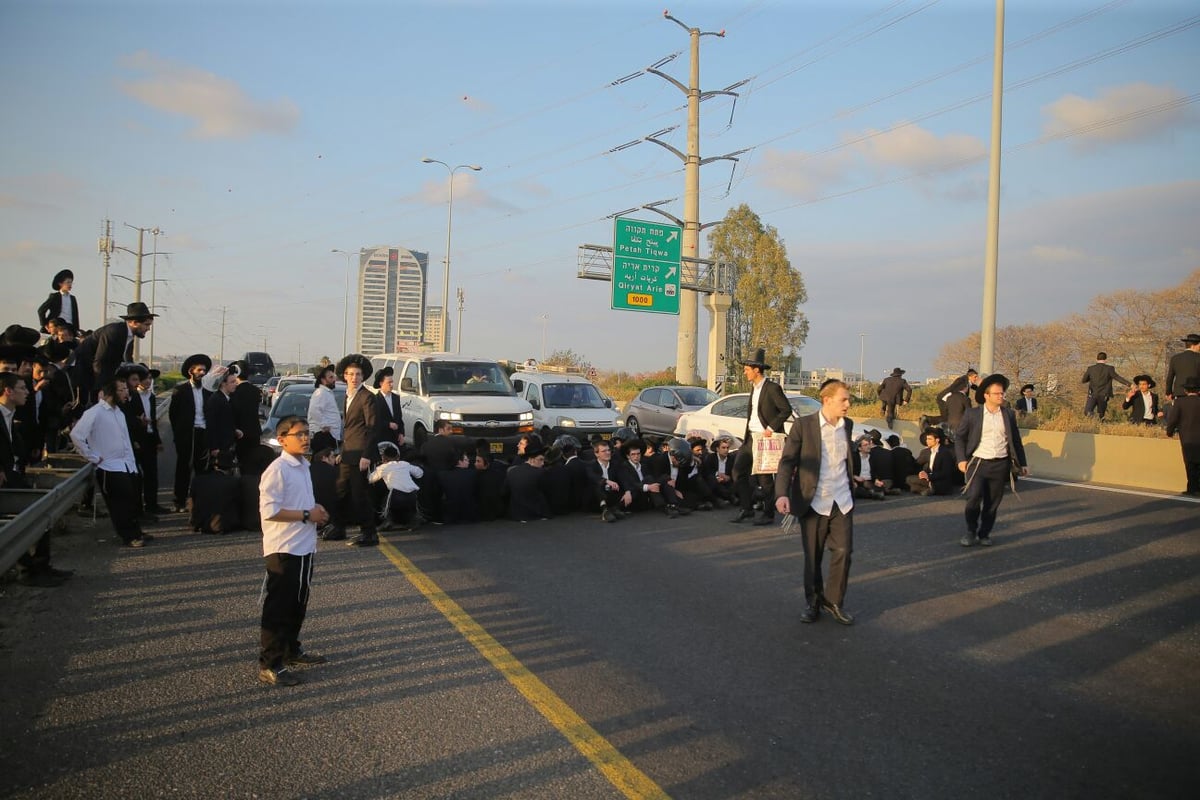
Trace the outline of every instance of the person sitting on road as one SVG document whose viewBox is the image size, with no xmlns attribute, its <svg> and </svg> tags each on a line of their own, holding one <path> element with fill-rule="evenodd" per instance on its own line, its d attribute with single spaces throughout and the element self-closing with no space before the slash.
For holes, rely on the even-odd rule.
<svg viewBox="0 0 1200 800">
<path fill-rule="evenodd" d="M 719 507 L 721 503 L 733 504 L 737 502 L 735 494 L 732 473 L 734 463 L 732 437 L 725 434 L 714 439 L 710 446 L 711 452 L 704 459 L 702 471 L 712 491 L 714 505 Z"/>
<path fill-rule="evenodd" d="M 391 530 L 397 527 L 404 530 L 410 529 L 417 507 L 418 480 L 423 477 L 424 471 L 420 466 L 401 459 L 399 448 L 391 442 L 383 442 L 378 448 L 383 461 L 370 473 L 368 481 L 373 484 L 381 482 L 385 485 L 387 490 L 380 514 L 383 521 L 379 531 Z"/>
<path fill-rule="evenodd" d="M 478 474 L 476 498 L 480 521 L 493 521 L 505 515 L 504 497 L 504 490 L 508 465 L 503 461 L 493 458 L 487 440 L 481 439 L 476 442 L 474 466 Z"/>
<path fill-rule="evenodd" d="M 940 495 L 948 495 L 959 485 L 961 474 L 958 470 L 951 448 L 945 446 L 945 434 L 939 427 L 930 427 L 923 432 L 923 440 L 926 446 L 918 455 L 916 461 L 917 473 L 907 479 L 908 486 L 913 493 L 919 496 Z"/>
<path fill-rule="evenodd" d="M 508 510 L 509 518 L 515 521 L 524 522 L 549 519 L 551 515 L 550 507 L 543 490 L 545 452 L 539 440 L 531 441 L 524 449 L 525 460 L 509 468 L 506 475 L 506 491 L 508 498 Z"/>
<path fill-rule="evenodd" d="M 855 498 L 863 498 L 881 500 L 885 498 L 885 485 L 883 480 L 874 478 L 871 460 L 871 453 L 874 445 L 870 435 L 862 435 L 857 442 L 857 447 L 853 454 L 853 461 L 854 473 L 852 477 Z"/>
<path fill-rule="evenodd" d="M 892 459 L 892 482 L 894 487 L 902 491 L 909 491 L 907 479 L 916 473 L 915 459 L 911 451 L 903 445 L 899 435 L 891 434 L 885 440 L 889 448 Z"/>
<path fill-rule="evenodd" d="M 634 439 L 624 444 L 623 448 L 627 462 L 619 468 L 620 480 L 622 489 L 621 506 L 629 510 L 641 510 L 652 509 L 666 511 L 667 501 L 663 496 L 660 477 L 652 474 L 642 463 L 643 453 L 647 446 L 641 439 Z"/>
<path fill-rule="evenodd" d="M 459 454 L 453 468 L 439 472 L 438 480 L 442 487 L 443 499 L 443 520 L 446 524 L 473 523 L 479 521 L 479 512 L 477 503 L 478 487 L 478 474 L 474 467 L 475 451 L 458 451 Z"/>
</svg>

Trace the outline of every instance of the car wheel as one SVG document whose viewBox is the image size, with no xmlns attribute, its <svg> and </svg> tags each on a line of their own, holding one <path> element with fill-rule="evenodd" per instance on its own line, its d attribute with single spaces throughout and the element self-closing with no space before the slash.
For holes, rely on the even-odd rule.
<svg viewBox="0 0 1200 800">
<path fill-rule="evenodd" d="M 636 434 L 640 437 L 641 433 L 640 426 L 636 417 L 631 415 L 626 421 L 626 425 Z"/>
<path fill-rule="evenodd" d="M 429 436 L 423 424 L 418 423 L 414 425 L 413 434 L 414 445 L 419 451 Z"/>
</svg>

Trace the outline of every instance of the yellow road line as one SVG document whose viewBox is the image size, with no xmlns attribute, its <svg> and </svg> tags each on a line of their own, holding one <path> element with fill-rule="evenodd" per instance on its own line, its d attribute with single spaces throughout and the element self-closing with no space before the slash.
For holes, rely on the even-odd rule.
<svg viewBox="0 0 1200 800">
<path fill-rule="evenodd" d="M 665 791 L 636 767 L 553 691 L 535 676 L 509 651 L 496 640 L 430 578 L 382 536 L 380 550 L 430 602 L 528 701 L 541 714 L 627 798 L 669 800 Z"/>
</svg>

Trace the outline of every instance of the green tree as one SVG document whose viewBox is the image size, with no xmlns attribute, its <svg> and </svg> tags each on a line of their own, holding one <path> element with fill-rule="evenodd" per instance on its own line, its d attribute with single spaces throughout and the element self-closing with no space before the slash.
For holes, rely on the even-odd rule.
<svg viewBox="0 0 1200 800">
<path fill-rule="evenodd" d="M 584 357 L 570 349 L 560 350 L 553 351 L 548 358 L 544 359 L 541 363 L 548 366 L 559 366 L 578 371 L 584 371 L 589 366 Z"/>
<path fill-rule="evenodd" d="M 764 224 L 748 205 L 743 204 L 728 211 L 723 221 L 714 227 L 708 237 L 711 259 L 732 266 L 734 277 L 734 295 L 728 318 L 729 329 L 727 363 L 733 365 L 760 347 L 765 348 L 770 363 L 783 363 L 784 358 L 802 348 L 807 338 L 809 323 L 798 307 L 808 299 L 803 277 L 790 263 L 784 243 L 775 227 Z"/>
</svg>

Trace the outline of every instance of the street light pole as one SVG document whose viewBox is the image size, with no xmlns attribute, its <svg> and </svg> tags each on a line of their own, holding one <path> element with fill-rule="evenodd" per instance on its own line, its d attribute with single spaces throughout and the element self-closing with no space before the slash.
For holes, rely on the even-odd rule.
<svg viewBox="0 0 1200 800">
<path fill-rule="evenodd" d="M 544 314 L 539 317 L 543 323 L 542 361 L 544 362 L 547 357 L 547 329 L 549 317 L 549 314 Z"/>
<path fill-rule="evenodd" d="M 350 284 L 349 280 L 350 270 L 350 258 L 353 253 L 340 249 L 334 248 L 330 252 L 343 254 L 346 260 L 345 279 L 345 290 L 344 307 L 343 328 L 342 355 L 348 355 L 347 342 L 348 313 Z"/>
<path fill-rule="evenodd" d="M 860 367 L 859 374 L 860 396 L 864 395 L 862 386 L 865 381 L 864 365 L 865 339 L 866 333 L 860 333 Z"/>
<path fill-rule="evenodd" d="M 481 171 L 483 167 L 476 165 L 462 164 L 452 167 L 444 161 L 423 157 L 422 163 L 433 163 L 440 164 L 448 170 L 448 207 L 445 266 L 443 282 L 442 305 L 442 321 L 439 348 L 442 352 L 448 351 L 449 290 L 449 284 L 451 260 L 451 241 L 453 198 L 454 192 L 454 173 L 460 169 L 469 169 L 475 171 Z"/>
</svg>

